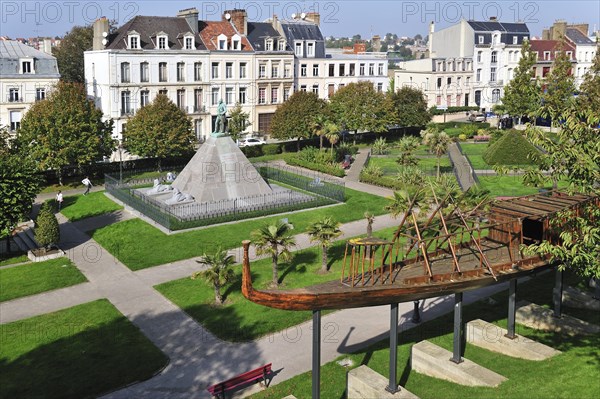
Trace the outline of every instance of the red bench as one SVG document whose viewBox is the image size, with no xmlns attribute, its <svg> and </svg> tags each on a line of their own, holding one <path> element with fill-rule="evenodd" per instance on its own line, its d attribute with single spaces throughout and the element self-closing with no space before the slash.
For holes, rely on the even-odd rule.
<svg viewBox="0 0 600 399">
<path fill-rule="evenodd" d="M 210 386 L 207 389 L 212 395 L 218 398 L 224 399 L 225 393 L 250 383 L 254 383 L 261 380 L 267 385 L 267 379 L 271 372 L 271 363 L 265 365 L 232 378 Z"/>
</svg>

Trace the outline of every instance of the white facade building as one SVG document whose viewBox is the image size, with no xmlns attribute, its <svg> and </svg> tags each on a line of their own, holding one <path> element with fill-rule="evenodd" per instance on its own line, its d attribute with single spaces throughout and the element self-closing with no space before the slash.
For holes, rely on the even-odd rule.
<svg viewBox="0 0 600 399">
<path fill-rule="evenodd" d="M 0 126 L 6 126 L 12 134 L 20 128 L 21 120 L 25 114 L 36 101 L 43 100 L 58 82 L 60 76 L 58 69 L 56 58 L 17 41 L 0 40 Z"/>
</svg>

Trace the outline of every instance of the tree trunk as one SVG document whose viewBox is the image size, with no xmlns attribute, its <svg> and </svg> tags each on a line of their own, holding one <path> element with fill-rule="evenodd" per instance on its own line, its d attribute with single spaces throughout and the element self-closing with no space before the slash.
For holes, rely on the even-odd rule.
<svg viewBox="0 0 600 399">
<path fill-rule="evenodd" d="M 436 175 L 439 180 L 440 174 L 440 161 L 441 157 L 439 155 L 437 158 L 437 175 Z"/>
<path fill-rule="evenodd" d="M 223 304 L 223 298 L 220 292 L 220 285 L 218 284 L 214 284 L 214 288 L 215 300 L 218 305 Z"/>
<path fill-rule="evenodd" d="M 372 234 L 372 222 L 368 222 L 367 229 L 367 237 L 370 238 L 371 238 Z"/>
<path fill-rule="evenodd" d="M 278 284 L 278 255 L 277 246 L 275 243 L 272 247 L 274 252 L 272 256 L 272 265 L 273 283 L 276 287 Z"/>
<path fill-rule="evenodd" d="M 62 167 L 59 167 L 57 171 L 57 174 L 60 187 L 61 186 L 63 186 L 62 169 Z"/>
<path fill-rule="evenodd" d="M 320 137 L 320 151 L 324 150 L 323 149 L 323 135 L 318 136 Z"/>
<path fill-rule="evenodd" d="M 321 271 L 325 274 L 328 270 L 327 265 L 327 246 L 323 245 L 322 246 L 322 267 Z"/>
<path fill-rule="evenodd" d="M 333 156 L 334 145 L 333 141 L 331 144 L 331 153 Z"/>
</svg>

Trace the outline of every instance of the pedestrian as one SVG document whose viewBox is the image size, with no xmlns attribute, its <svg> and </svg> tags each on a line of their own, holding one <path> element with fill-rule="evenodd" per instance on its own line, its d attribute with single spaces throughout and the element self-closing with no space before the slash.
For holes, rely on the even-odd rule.
<svg viewBox="0 0 600 399">
<path fill-rule="evenodd" d="M 88 177 L 86 176 L 82 181 L 82 183 L 86 186 L 86 190 L 83 195 L 87 195 L 89 192 L 92 186 L 92 184 Z"/>
<path fill-rule="evenodd" d="M 60 189 L 56 195 L 56 201 L 58 205 L 58 213 L 59 211 L 60 213 L 63 200 L 63 195 Z"/>
</svg>

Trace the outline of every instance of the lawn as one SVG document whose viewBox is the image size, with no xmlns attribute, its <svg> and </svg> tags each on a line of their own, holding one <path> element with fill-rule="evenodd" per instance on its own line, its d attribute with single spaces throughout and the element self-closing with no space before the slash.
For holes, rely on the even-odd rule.
<svg viewBox="0 0 600 399">
<path fill-rule="evenodd" d="M 277 332 L 311 319 L 312 312 L 291 312 L 265 307 L 246 300 L 241 293 L 241 266 L 235 266 L 236 279 L 221 290 L 226 300 L 225 306 L 214 306 L 214 289 L 203 281 L 186 278 L 159 285 L 155 288 L 218 337 L 230 341 L 249 341 L 271 333 Z M 330 273 L 324 275 L 317 273 L 321 267 L 321 251 L 315 247 L 293 253 L 295 257 L 288 263 L 279 262 L 279 277 L 282 288 L 297 288 L 316 284 L 339 278 L 342 266 L 345 246 L 345 241 L 336 243 L 328 252 Z M 270 258 L 252 262 L 253 285 L 258 288 L 265 288 L 272 281 L 272 270 Z M 374 236 L 390 239 L 393 235 L 394 227 L 375 232 Z"/>
<path fill-rule="evenodd" d="M 519 175 L 512 176 L 508 175 L 493 175 L 487 176 L 477 175 L 481 186 L 482 187 L 490 191 L 492 196 L 519 196 L 535 194 L 539 192 L 539 188 L 535 187 L 528 187 L 523 184 L 523 176 Z M 557 184 L 559 189 L 567 186 L 566 182 L 561 181 Z M 551 186 L 548 186 L 544 189 L 551 189 Z"/>
<path fill-rule="evenodd" d="M 483 153 L 487 150 L 488 146 L 487 143 L 480 144 L 464 143 L 460 143 L 461 148 L 464 155 L 468 158 L 472 165 L 475 170 L 483 170 L 492 169 L 492 167 L 486 163 L 483 159 Z"/>
<path fill-rule="evenodd" d="M 81 272 L 73 265 L 67 257 L 62 257 L 57 259 L 17 266 L 0 270 L 0 302 L 31 295 L 60 288 L 66 287 L 88 281 Z"/>
<path fill-rule="evenodd" d="M 369 165 L 374 165 L 380 167 L 383 171 L 385 175 L 396 175 L 400 166 L 396 161 L 397 157 L 371 157 L 369 160 Z M 425 172 L 435 174 L 437 166 L 437 157 L 428 157 L 426 158 L 419 158 L 418 166 Z M 445 173 L 452 172 L 452 168 L 448 156 L 443 156 L 440 160 L 440 168 L 441 173 Z"/>
<path fill-rule="evenodd" d="M 0 326 L 0 399 L 23 398 L 91 398 L 140 380 L 148 379 L 167 364 L 168 360 L 143 334 L 106 300 L 100 300 L 48 314 L 6 324 Z"/>
<path fill-rule="evenodd" d="M 429 156 L 433 155 L 429 152 L 429 147 L 425 145 L 419 145 L 417 149 L 415 150 L 414 155 L 419 156 Z M 396 156 L 396 157 L 400 155 L 400 150 L 397 148 L 391 147 L 388 154 L 390 156 Z M 394 143 L 391 143 L 392 147 Z"/>
<path fill-rule="evenodd" d="M 61 213 L 71 221 L 75 221 L 112 212 L 123 209 L 123 207 L 110 200 L 103 192 L 93 192 L 86 195 L 78 195 L 65 197 L 62 208 Z"/>
<path fill-rule="evenodd" d="M 346 188 L 346 200 L 344 204 L 246 221 L 237 222 L 234 227 L 228 224 L 177 234 L 167 235 L 140 219 L 135 219 L 117 223 L 100 229 L 93 232 L 93 238 L 104 248 L 132 270 L 137 270 L 199 256 L 206 252 L 212 251 L 219 245 L 226 249 L 240 247 L 243 240 L 249 238 L 251 232 L 266 223 L 286 218 L 294 225 L 296 234 L 303 233 L 310 224 L 325 216 L 329 216 L 341 223 L 362 219 L 366 210 L 378 215 L 385 214 L 384 207 L 388 201 L 384 198 Z"/>
<path fill-rule="evenodd" d="M 8 257 L 3 254 L 1 255 L 0 256 L 0 267 L 20 263 L 27 262 L 29 261 L 28 256 L 24 254 L 12 256 Z"/>
<path fill-rule="evenodd" d="M 538 331 L 518 325 L 517 332 L 524 336 L 555 348 L 564 353 L 541 362 L 521 360 L 498 354 L 470 345 L 466 345 L 464 357 L 508 378 L 498 388 L 467 387 L 423 375 L 410 370 L 410 349 L 413 344 L 426 339 L 452 352 L 452 313 L 419 325 L 413 329 L 399 333 L 398 364 L 399 383 L 420 398 L 479 398 L 483 399 L 522 398 L 542 399 L 551 398 L 571 398 L 592 399 L 600 396 L 600 382 L 598 375 L 600 352 L 600 336 L 571 337 L 557 333 Z M 464 321 L 481 318 L 506 328 L 507 290 L 494 296 L 497 303 L 492 306 L 485 300 L 464 307 Z M 389 341 L 385 340 L 362 350 L 340 358 L 350 358 L 356 367 L 365 364 L 387 378 L 389 367 Z M 251 397 L 257 399 L 280 398 L 293 393 L 298 399 L 311 398 L 311 373 L 307 372 L 273 386 Z M 345 394 L 347 369 L 333 362 L 321 366 L 321 398 L 344 398 Z M 518 298 L 549 306 L 551 302 L 554 273 L 549 273 L 519 286 Z M 566 313 L 594 323 L 600 322 L 599 313 L 565 308 Z"/>
</svg>

